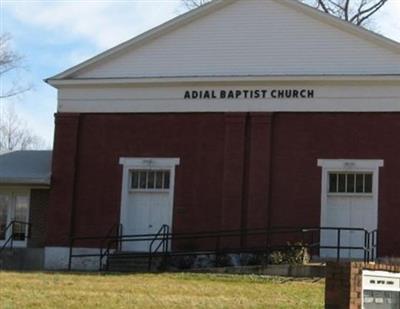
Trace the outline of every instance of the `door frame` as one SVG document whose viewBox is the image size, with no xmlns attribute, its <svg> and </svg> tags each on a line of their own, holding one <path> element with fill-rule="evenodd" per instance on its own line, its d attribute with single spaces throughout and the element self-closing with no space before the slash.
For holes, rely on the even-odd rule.
<svg viewBox="0 0 400 309">
<path fill-rule="evenodd" d="M 30 202 L 31 196 L 31 187 L 10 187 L 0 187 L 0 193 L 9 195 L 11 199 L 11 204 L 8 209 L 7 220 L 7 225 L 13 220 L 15 219 L 16 195 L 20 194 L 22 195 L 26 195 L 28 199 L 28 204 L 27 221 L 25 222 L 30 222 L 31 208 Z M 13 247 L 22 248 L 26 248 L 28 243 L 28 239 L 26 236 L 24 241 L 16 240 L 13 241 Z M 0 240 L 0 248 L 5 243 L 10 235 L 6 233 L 5 240 Z M 29 231 L 25 232 L 29 234 Z M 29 229 L 28 225 L 26 228 Z"/>
<path fill-rule="evenodd" d="M 170 189 L 169 198 L 170 218 L 170 222 L 168 222 L 171 232 L 173 228 L 173 214 L 174 202 L 175 180 L 175 172 L 176 166 L 179 166 L 180 162 L 180 158 L 154 158 L 132 157 L 121 157 L 119 160 L 119 164 L 123 166 L 122 185 L 121 201 L 120 210 L 120 223 L 122 224 L 122 228 L 124 228 L 126 216 L 126 212 L 128 205 L 128 198 L 130 182 L 130 171 L 137 169 L 161 169 L 170 171 Z"/>
<path fill-rule="evenodd" d="M 375 224 L 376 228 L 378 228 L 379 207 L 378 199 L 379 197 L 379 168 L 384 166 L 384 160 L 380 160 L 378 159 L 374 160 L 352 159 L 318 159 L 318 166 L 322 168 L 321 187 L 321 204 L 320 227 L 327 227 L 327 210 L 328 188 L 328 174 L 331 172 L 368 172 L 373 174 L 373 184 L 372 191 L 373 201 L 376 209 Z"/>
</svg>

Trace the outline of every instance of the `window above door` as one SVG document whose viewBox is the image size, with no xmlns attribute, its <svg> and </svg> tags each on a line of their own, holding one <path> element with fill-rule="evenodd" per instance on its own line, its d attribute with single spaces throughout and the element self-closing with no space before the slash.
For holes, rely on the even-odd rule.
<svg viewBox="0 0 400 309">
<path fill-rule="evenodd" d="M 323 196 L 330 195 L 344 195 L 367 196 L 376 196 L 378 189 L 378 180 L 379 168 L 383 166 L 384 162 L 383 160 L 357 159 L 319 159 L 318 164 L 322 169 L 322 188 Z"/>
<path fill-rule="evenodd" d="M 360 194 L 372 194 L 373 188 L 373 173 L 371 172 L 366 173 L 354 172 L 329 172 L 329 177 L 328 193 L 332 194 L 337 193 Z"/>
<path fill-rule="evenodd" d="M 130 190 L 151 191 L 170 190 L 170 170 L 163 170 L 151 169 L 147 170 L 143 169 L 138 169 L 134 170 L 131 170 L 130 177 Z"/>
</svg>

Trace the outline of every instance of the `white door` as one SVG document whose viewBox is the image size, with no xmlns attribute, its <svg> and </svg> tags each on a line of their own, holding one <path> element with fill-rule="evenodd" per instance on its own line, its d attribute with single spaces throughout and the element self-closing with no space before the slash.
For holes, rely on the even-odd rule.
<svg viewBox="0 0 400 309">
<path fill-rule="evenodd" d="M 13 246 L 18 247 L 24 247 L 26 246 L 28 231 L 28 225 L 24 223 L 29 221 L 29 190 L 7 189 L 0 189 L 0 247 L 11 237 L 9 236 L 14 235 Z M 10 225 L 12 221 L 18 221 L 11 227 Z"/>
<path fill-rule="evenodd" d="M 370 232 L 377 229 L 378 221 L 378 169 L 369 168 L 356 169 L 354 163 L 350 165 L 346 164 L 324 169 L 322 191 L 321 220 L 321 227 L 344 228 L 340 233 L 340 245 L 346 247 L 365 247 L 366 236 L 364 230 Z M 322 230 L 320 242 L 322 246 L 337 246 L 339 239 L 338 230 Z M 344 249 L 340 251 L 340 258 L 349 259 L 364 259 L 364 250 Z M 320 256 L 324 258 L 337 258 L 337 249 L 320 249 Z M 346 230 L 346 228 L 363 229 L 361 230 Z"/>
<path fill-rule="evenodd" d="M 122 251 L 148 252 L 151 240 L 133 241 L 129 241 L 128 235 L 154 235 L 159 231 L 162 225 L 167 225 L 171 227 L 172 223 L 173 203 L 174 171 L 175 166 L 171 167 L 164 167 L 154 164 L 141 167 L 130 167 L 126 169 L 123 184 L 126 190 L 123 190 L 123 199 L 121 213 L 121 222 L 123 226 L 123 234 L 125 239 L 122 243 Z M 158 241 L 153 244 L 154 250 L 159 243 Z M 145 238 L 152 238 L 152 236 L 142 237 Z"/>
</svg>

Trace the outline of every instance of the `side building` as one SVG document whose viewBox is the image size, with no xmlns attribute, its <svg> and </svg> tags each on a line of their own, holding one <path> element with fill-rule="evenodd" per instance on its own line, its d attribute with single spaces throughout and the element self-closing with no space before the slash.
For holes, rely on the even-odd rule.
<svg viewBox="0 0 400 309">
<path fill-rule="evenodd" d="M 16 151 L 0 154 L 0 269 L 42 269 L 44 266 L 44 250 L 46 238 L 47 224 L 47 214 L 49 199 L 51 171 L 50 172 L 52 153 L 51 151 Z"/>
</svg>

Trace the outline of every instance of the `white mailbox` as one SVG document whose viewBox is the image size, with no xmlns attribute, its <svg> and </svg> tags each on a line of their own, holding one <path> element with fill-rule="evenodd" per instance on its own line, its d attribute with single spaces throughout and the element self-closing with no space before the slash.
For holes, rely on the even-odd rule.
<svg viewBox="0 0 400 309">
<path fill-rule="evenodd" d="M 362 280 L 362 291 L 363 309 L 400 309 L 400 273 L 394 273 L 383 271 L 376 271 L 364 270 Z"/>
</svg>

